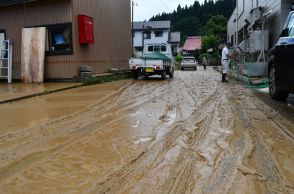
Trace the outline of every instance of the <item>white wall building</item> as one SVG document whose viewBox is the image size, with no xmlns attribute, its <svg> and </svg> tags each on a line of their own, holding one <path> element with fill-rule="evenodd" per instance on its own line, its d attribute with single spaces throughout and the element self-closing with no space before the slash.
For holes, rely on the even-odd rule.
<svg viewBox="0 0 294 194">
<path fill-rule="evenodd" d="M 143 45 L 150 44 L 159 44 L 163 43 L 167 44 L 171 44 L 174 53 L 178 52 L 179 48 L 180 40 L 180 32 L 171 32 L 170 27 L 171 29 L 171 22 L 169 21 L 149 21 L 147 22 L 134 22 L 133 27 L 133 45 L 134 49 L 138 52 L 142 52 Z"/>
<path fill-rule="evenodd" d="M 229 19 L 227 28 L 228 32 L 227 40 L 234 44 L 234 48 L 241 48 L 245 57 L 242 70 L 242 75 L 255 76 L 267 76 L 267 51 L 274 46 L 280 35 L 289 12 L 294 9 L 294 0 L 236 0 L 236 7 L 230 19 Z"/>
<path fill-rule="evenodd" d="M 263 14 L 271 12 L 266 18 L 265 23 L 265 30 L 268 31 L 268 44 L 270 49 L 274 45 L 278 38 L 280 34 L 283 27 L 285 21 L 290 11 L 294 9 L 294 0 L 237 0 L 237 5 L 230 19 L 229 19 L 227 28 L 228 30 L 228 36 L 227 40 L 235 45 L 241 43 L 248 35 L 249 27 L 253 27 L 252 29 L 258 28 L 258 25 L 254 24 L 255 19 L 261 18 Z"/>
</svg>

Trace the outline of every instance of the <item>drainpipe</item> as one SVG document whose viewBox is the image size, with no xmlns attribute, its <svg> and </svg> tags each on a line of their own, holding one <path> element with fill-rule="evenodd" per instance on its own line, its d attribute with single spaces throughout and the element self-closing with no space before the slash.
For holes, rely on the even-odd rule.
<svg viewBox="0 0 294 194">
<path fill-rule="evenodd" d="M 238 46 L 238 0 L 236 0 L 236 49 Z"/>
</svg>

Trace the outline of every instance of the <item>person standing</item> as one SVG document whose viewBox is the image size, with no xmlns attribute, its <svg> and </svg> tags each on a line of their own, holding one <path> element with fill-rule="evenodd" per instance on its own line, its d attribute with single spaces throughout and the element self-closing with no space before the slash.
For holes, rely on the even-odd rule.
<svg viewBox="0 0 294 194">
<path fill-rule="evenodd" d="M 203 57 L 202 63 L 203 61 L 204 70 L 206 70 L 207 62 L 207 61 L 206 57 Z"/>
<path fill-rule="evenodd" d="M 226 80 L 226 76 L 228 72 L 229 64 L 229 60 L 231 56 L 229 53 L 229 48 L 231 44 L 232 43 L 227 42 L 222 50 L 222 57 L 221 62 L 223 69 L 222 76 L 222 80 L 220 81 L 224 82 L 228 82 L 228 80 Z"/>
</svg>

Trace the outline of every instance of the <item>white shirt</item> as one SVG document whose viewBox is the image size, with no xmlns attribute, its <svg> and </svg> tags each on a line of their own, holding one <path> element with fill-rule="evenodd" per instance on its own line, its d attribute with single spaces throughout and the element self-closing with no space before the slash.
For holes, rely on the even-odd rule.
<svg viewBox="0 0 294 194">
<path fill-rule="evenodd" d="M 227 47 L 225 46 L 222 51 L 222 60 L 228 60 L 227 54 L 228 56 L 229 52 L 229 51 Z"/>
</svg>

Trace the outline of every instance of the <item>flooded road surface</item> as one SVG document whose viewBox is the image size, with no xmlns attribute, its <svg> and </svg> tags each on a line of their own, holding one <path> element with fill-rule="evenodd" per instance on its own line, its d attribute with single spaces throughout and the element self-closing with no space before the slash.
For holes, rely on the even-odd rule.
<svg viewBox="0 0 294 194">
<path fill-rule="evenodd" d="M 251 91 L 236 82 L 220 83 L 220 74 L 211 69 L 207 70 L 176 72 L 174 80 L 129 80 L 81 88 L 8 104 L 0 105 L 0 119 L 1 123 L 0 138 L 0 193 L 210 193 L 248 194 L 253 193 L 294 193 L 294 123 L 276 112 L 253 95 Z M 11 116 L 1 119 L 7 112 Z M 2 122 L 6 123 L 4 128 Z M 31 114 L 35 117 L 27 116 Z"/>
</svg>

